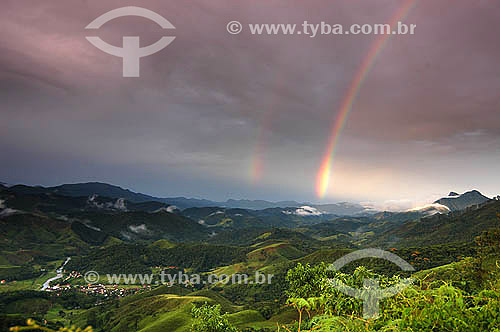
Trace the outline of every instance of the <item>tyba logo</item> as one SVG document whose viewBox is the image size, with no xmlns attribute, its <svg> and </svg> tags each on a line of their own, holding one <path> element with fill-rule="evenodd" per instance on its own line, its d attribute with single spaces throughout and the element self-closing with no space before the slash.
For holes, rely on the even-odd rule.
<svg viewBox="0 0 500 332">
<path fill-rule="evenodd" d="M 140 47 L 140 38 L 137 36 L 123 36 L 123 44 L 121 48 L 108 44 L 100 38 L 96 36 L 89 36 L 85 38 L 93 45 L 104 52 L 123 59 L 123 77 L 140 77 L 140 58 L 148 56 L 158 52 L 170 44 L 176 38 L 171 36 L 165 36 L 153 44 L 146 47 Z M 137 16 L 146 18 L 156 23 L 164 29 L 175 29 L 175 27 L 166 19 L 160 15 L 150 10 L 143 8 L 132 6 L 112 10 L 100 16 L 90 23 L 85 29 L 98 29 L 103 26 L 107 22 L 116 18 L 128 16 Z"/>
</svg>

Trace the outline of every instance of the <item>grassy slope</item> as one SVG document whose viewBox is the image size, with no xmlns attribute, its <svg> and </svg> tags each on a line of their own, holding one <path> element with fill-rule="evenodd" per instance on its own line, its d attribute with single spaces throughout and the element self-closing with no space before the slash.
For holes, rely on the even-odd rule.
<svg viewBox="0 0 500 332">
<path fill-rule="evenodd" d="M 209 298 L 198 296 L 187 296 L 181 297 L 173 295 L 162 295 L 161 301 L 165 300 L 168 301 L 167 306 L 172 308 L 174 310 L 164 311 L 166 307 L 162 307 L 159 311 L 156 316 L 148 316 L 141 320 L 138 326 L 140 332 L 161 332 L 165 331 L 180 332 L 189 331 L 192 321 L 190 312 L 193 303 L 212 303 L 213 301 Z M 119 331 L 119 329 L 114 329 L 111 331 Z"/>
</svg>

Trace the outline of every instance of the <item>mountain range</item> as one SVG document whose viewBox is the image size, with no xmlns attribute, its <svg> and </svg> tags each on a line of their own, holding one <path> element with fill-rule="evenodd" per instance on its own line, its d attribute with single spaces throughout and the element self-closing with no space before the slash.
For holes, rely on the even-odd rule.
<svg viewBox="0 0 500 332">
<path fill-rule="evenodd" d="M 96 195 L 112 198 L 122 198 L 132 203 L 159 202 L 169 205 L 173 205 L 182 210 L 194 207 L 213 207 L 236 208 L 256 210 L 261 210 L 271 208 L 280 208 L 310 206 L 328 214 L 343 215 L 354 215 L 367 212 L 366 208 L 359 204 L 343 202 L 334 204 L 319 204 L 302 203 L 294 201 L 285 201 L 273 202 L 262 200 L 230 199 L 224 202 L 219 202 L 203 199 L 180 197 L 161 198 L 139 193 L 114 185 L 97 182 L 91 182 L 87 183 L 65 184 L 59 186 L 49 187 L 18 185 L 10 186 L 10 190 L 23 194 L 34 194 L 51 193 L 64 196 L 79 197 L 85 197 Z"/>
<path fill-rule="evenodd" d="M 131 203 L 147 203 L 155 202 L 165 204 L 181 210 L 191 208 L 214 207 L 220 207 L 231 209 L 262 210 L 275 208 L 306 207 L 317 210 L 311 214 L 320 213 L 341 216 L 351 216 L 372 215 L 379 212 L 356 203 L 343 202 L 326 204 L 301 203 L 293 200 L 273 202 L 262 200 L 232 199 L 222 202 L 203 199 L 179 197 L 162 198 L 136 192 L 114 185 L 98 182 L 67 184 L 51 187 L 19 185 L 10 185 L 0 182 L 0 186 L 20 194 L 45 194 L 49 193 L 72 197 L 90 197 L 94 195 L 117 199 L 123 199 Z M 459 211 L 471 206 L 484 203 L 490 199 L 476 190 L 472 190 L 460 195 L 455 192 L 451 192 L 446 196 L 420 209 L 430 215 L 436 213 L 446 213 L 445 207 L 452 211 Z M 417 211 L 412 209 L 407 212 Z"/>
<path fill-rule="evenodd" d="M 55 187 L 35 187 L 23 185 L 6 186 L 0 185 L 0 224 L 2 228 L 0 246 L 7 250 L 18 247 L 28 249 L 39 248 L 54 242 L 78 239 L 72 250 L 79 250 L 87 244 L 98 245 L 110 240 L 129 241 L 152 241 L 165 239 L 173 242 L 221 240 L 231 242 L 235 231 L 252 234 L 266 232 L 270 229 L 277 228 L 294 230 L 313 241 L 330 241 L 355 244 L 405 243 L 412 238 L 421 239 L 415 234 L 422 232 L 421 225 L 433 225 L 432 230 L 440 233 L 440 229 L 452 231 L 451 224 L 462 230 L 460 236 L 469 238 L 491 225 L 495 213 L 489 213 L 490 217 L 467 227 L 473 218 L 468 216 L 466 225 L 459 224 L 468 210 L 480 211 L 498 200 L 491 200 L 475 190 L 461 194 L 453 193 L 427 206 L 402 212 L 372 211 L 368 214 L 362 205 L 347 203 L 316 205 L 306 205 L 292 201 L 274 203 L 266 201 L 230 200 L 223 202 L 184 198 L 159 198 L 131 191 L 120 187 L 102 183 L 83 183 L 79 184 L 67 184 Z M 251 209 L 250 207 L 266 206 L 262 209 Z M 451 238 L 459 236 L 453 232 Z M 36 235 L 30 233 L 36 229 Z"/>
</svg>

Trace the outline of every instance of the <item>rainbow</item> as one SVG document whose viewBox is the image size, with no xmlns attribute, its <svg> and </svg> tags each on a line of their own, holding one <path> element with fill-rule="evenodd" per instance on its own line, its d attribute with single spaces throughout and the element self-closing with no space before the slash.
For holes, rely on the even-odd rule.
<svg viewBox="0 0 500 332">
<path fill-rule="evenodd" d="M 272 123 L 278 107 L 278 100 L 273 98 L 268 104 L 260 119 L 256 138 L 256 142 L 250 165 L 250 179 L 254 184 L 262 179 L 264 172 L 264 158 L 266 150 L 266 142 L 269 138 L 268 136 L 271 131 Z M 280 84 L 287 81 L 283 71 L 275 75 L 271 84 L 275 88 Z"/>
<path fill-rule="evenodd" d="M 343 101 L 337 116 L 334 121 L 330 136 L 328 141 L 327 148 L 316 178 L 316 193 L 319 198 L 323 198 L 326 194 L 330 183 L 334 157 L 339 139 L 349 114 L 363 84 L 368 74 L 371 70 L 378 56 L 383 50 L 392 35 L 393 34 L 381 34 L 373 43 L 369 52 L 365 57 Z M 405 2 L 392 17 L 388 24 L 390 25 L 392 31 L 399 21 L 404 20 L 408 14 L 410 10 L 414 7 L 418 0 L 406 0 Z"/>
<path fill-rule="evenodd" d="M 264 165 L 263 161 L 264 147 L 264 133 L 266 129 L 267 129 L 265 125 L 268 122 L 264 122 L 266 123 L 260 125 L 259 130 L 257 137 L 257 143 L 255 147 L 255 150 L 253 154 L 253 158 L 250 169 L 251 173 L 250 175 L 253 182 L 257 182 L 262 178 L 263 174 L 263 169 Z"/>
</svg>

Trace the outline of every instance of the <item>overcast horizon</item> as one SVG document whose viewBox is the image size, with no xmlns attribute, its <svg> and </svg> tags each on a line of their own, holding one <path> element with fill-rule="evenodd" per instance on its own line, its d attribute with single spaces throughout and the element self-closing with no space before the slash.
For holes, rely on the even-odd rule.
<svg viewBox="0 0 500 332">
<path fill-rule="evenodd" d="M 294 200 L 300 202 L 325 203 L 346 201 L 386 206 L 416 207 L 447 195 L 451 190 L 460 193 L 476 189 L 490 198 L 500 194 L 498 170 L 500 163 L 500 78 L 498 29 L 492 29 L 500 19 L 500 5 L 493 1 L 444 0 L 434 1 L 363 0 L 334 2 L 282 0 L 263 3 L 229 0 L 198 0 L 189 2 L 149 0 L 139 2 L 127 0 L 26 2 L 6 0 L 0 13 L 0 85 L 1 115 L 0 128 L 1 182 L 49 186 L 80 182 L 105 182 L 157 197 L 185 196 L 220 201 L 232 199 Z M 416 26 L 415 34 L 391 36 L 373 52 L 377 35 L 324 35 L 313 38 L 302 35 L 252 35 L 248 29 L 237 35 L 226 32 L 227 22 L 235 20 L 244 23 L 293 23 L 384 24 L 396 16 L 404 2 L 412 5 L 400 20 Z M 139 36 L 141 46 L 151 45 L 164 35 L 177 37 L 167 48 L 140 60 L 140 78 L 122 77 L 122 59 L 102 52 L 84 38 L 95 34 L 110 44 L 121 46 L 123 36 Z M 144 7 L 164 17 L 177 28 L 168 32 L 146 18 L 126 17 L 116 18 L 91 33 L 84 27 L 109 10 L 131 5 Z M 335 138 L 328 186 L 324 196 L 318 195 L 317 180 L 331 137 Z M 342 107 L 354 86 L 358 87 L 344 121 L 338 127 L 334 122 L 342 116 Z M 360 72 L 366 74 L 357 86 L 356 79 Z"/>
</svg>

